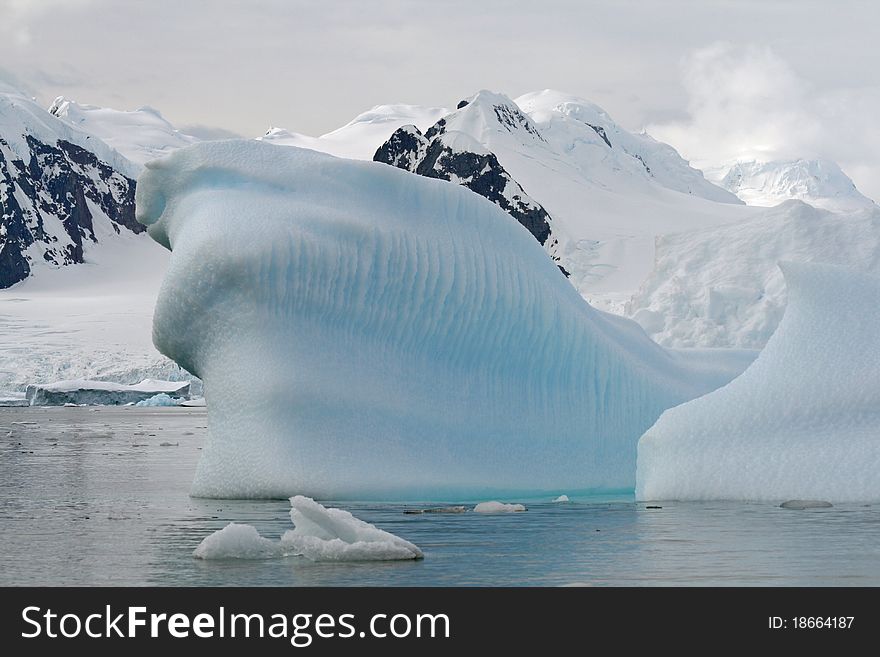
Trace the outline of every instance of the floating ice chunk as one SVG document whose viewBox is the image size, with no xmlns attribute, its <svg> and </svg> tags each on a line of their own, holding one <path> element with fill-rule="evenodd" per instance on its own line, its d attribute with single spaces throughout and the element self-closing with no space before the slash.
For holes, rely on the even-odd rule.
<svg viewBox="0 0 880 657">
<path fill-rule="evenodd" d="M 568 496 L 564 494 L 562 494 L 553 500 L 553 502 L 558 503 L 565 503 L 570 502 L 570 500 Z"/>
<path fill-rule="evenodd" d="M 304 491 L 325 498 L 460 499 L 512 490 L 617 489 L 634 486 L 636 441 L 664 410 L 724 384 L 731 378 L 656 346 L 634 322 L 595 311 L 583 301 L 529 232 L 493 203 L 457 185 L 418 176 L 378 163 L 348 161 L 307 150 L 251 141 L 202 143 L 148 164 L 137 186 L 137 217 L 172 254 L 154 316 L 154 340 L 158 349 L 207 383 L 210 427 L 191 493 L 208 497 L 281 497 Z"/>
<path fill-rule="evenodd" d="M 504 503 L 497 501 L 488 501 L 479 503 L 474 508 L 474 512 L 479 513 L 498 513 L 521 512 L 527 511 L 524 505 L 515 503 L 511 504 Z"/>
<path fill-rule="evenodd" d="M 448 506 L 425 508 L 410 508 L 403 511 L 404 514 L 412 515 L 427 514 L 447 514 L 464 513 L 468 511 L 467 507 L 459 505 L 454 506 Z"/>
<path fill-rule="evenodd" d="M 421 559 L 424 555 L 417 546 L 401 538 L 361 520 L 344 510 L 336 508 L 326 508 L 312 499 L 301 495 L 290 498 L 293 530 L 287 530 L 278 542 L 260 536 L 254 526 L 232 523 L 205 538 L 193 553 L 194 557 L 205 559 L 260 559 L 293 555 L 302 556 L 314 561 L 380 561 Z"/>
<path fill-rule="evenodd" d="M 183 401 L 180 405 L 186 407 L 206 407 L 206 402 L 204 398 L 200 397 L 201 398 L 192 399 Z"/>
<path fill-rule="evenodd" d="M 704 499 L 870 501 L 880 499 L 880 330 L 880 277 L 829 265 L 785 264 L 783 268 L 789 290 L 789 305 L 778 329 L 752 366 L 724 388 L 665 412 L 641 439 L 638 447 L 637 500 Z"/>
<path fill-rule="evenodd" d="M 85 405 L 122 405 L 139 402 L 163 393 L 183 397 L 189 396 L 190 383 L 186 381 L 166 381 L 146 379 L 136 384 L 128 385 L 105 381 L 97 381 L 76 379 L 46 384 L 27 385 L 26 396 L 32 406 L 55 406 L 68 404 Z"/>
<path fill-rule="evenodd" d="M 165 393 L 160 393 L 152 397 L 140 401 L 133 405 L 140 407 L 169 407 L 181 405 L 181 399 L 172 397 Z"/>
<path fill-rule="evenodd" d="M 304 496 L 295 496 L 290 499 L 291 507 L 290 515 L 295 527 L 282 536 L 281 543 L 284 547 L 315 561 L 361 561 L 422 559 L 424 554 L 416 545 L 363 521 L 344 510 L 335 508 L 326 508 L 312 499 Z"/>
<path fill-rule="evenodd" d="M 194 551 L 193 556 L 203 559 L 261 559 L 270 558 L 283 555 L 283 548 L 279 543 L 260 536 L 255 527 L 246 524 L 230 523 L 224 528 L 213 533 L 204 539 Z"/>
</svg>

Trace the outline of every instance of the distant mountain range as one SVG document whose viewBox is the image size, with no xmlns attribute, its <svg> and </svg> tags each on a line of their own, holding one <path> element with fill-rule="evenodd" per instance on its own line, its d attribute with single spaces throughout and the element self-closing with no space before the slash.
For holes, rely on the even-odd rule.
<svg viewBox="0 0 880 657">
<path fill-rule="evenodd" d="M 670 346 L 762 346 L 777 325 L 787 297 L 776 263 L 780 260 L 816 260 L 877 269 L 876 244 L 880 243 L 880 212 L 833 162 L 804 160 L 734 164 L 702 175 L 668 145 L 622 127 L 597 105 L 561 92 L 546 90 L 512 98 L 485 90 L 451 104 L 455 109 L 396 104 L 377 106 L 323 136 L 311 137 L 275 126 L 257 139 L 279 145 L 321 150 L 337 156 L 376 161 L 464 186 L 501 207 L 537 239 L 579 292 L 596 307 L 635 318 L 655 340 Z M 178 130 L 154 108 L 120 111 L 58 99 L 46 110 L 21 93 L 4 88 L 0 90 L 0 309 L 0 327 L 10 338 L 0 341 L 0 389 L 20 388 L 23 383 L 88 376 L 127 381 L 174 374 L 149 343 L 149 318 L 168 255 L 133 220 L 135 181 L 145 162 L 199 140 Z"/>
<path fill-rule="evenodd" d="M 134 220 L 134 196 L 137 167 L 94 135 L 76 128 L 52 115 L 24 96 L 12 93 L 0 93 L 0 263 L 0 288 L 8 287 L 27 278 L 35 267 L 43 263 L 54 266 L 83 263 L 89 246 L 122 231 L 140 233 L 145 229 Z"/>
<path fill-rule="evenodd" d="M 720 186 L 734 193 L 750 205 L 771 207 L 791 199 L 796 199 L 822 209 L 845 212 L 874 207 L 874 202 L 860 193 L 853 181 L 833 161 L 796 159 L 765 162 L 748 161 L 735 163 L 731 166 L 707 172 L 710 178 Z"/>
</svg>

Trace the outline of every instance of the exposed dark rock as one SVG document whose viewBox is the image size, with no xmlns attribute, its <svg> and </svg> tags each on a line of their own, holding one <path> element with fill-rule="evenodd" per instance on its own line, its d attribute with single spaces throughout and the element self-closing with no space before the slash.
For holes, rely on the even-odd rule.
<svg viewBox="0 0 880 657">
<path fill-rule="evenodd" d="M 415 126 L 405 126 L 397 130 L 376 152 L 374 161 L 386 163 L 426 177 L 451 181 L 466 187 L 496 204 L 522 224 L 543 246 L 550 236 L 550 217 L 541 205 L 529 197 L 522 188 L 501 165 L 494 154 L 487 152 L 473 152 L 465 150 L 454 150 L 444 141 L 445 123 L 442 119 L 423 136 Z"/>
<path fill-rule="evenodd" d="M 604 128 L 600 126 L 596 126 L 592 124 L 587 123 L 587 125 L 595 131 L 611 149 L 612 145 L 608 137 Z"/>
<path fill-rule="evenodd" d="M 119 234 L 121 227 L 139 234 L 145 228 L 135 221 L 135 181 L 118 172 L 84 148 L 63 140 L 53 145 L 46 144 L 29 135 L 24 135 L 29 151 L 27 161 L 13 157 L 8 142 L 0 138 L 0 171 L 0 288 L 6 288 L 26 278 L 31 272 L 31 258 L 36 256 L 32 245 L 38 244 L 38 253 L 45 261 L 58 266 L 83 262 L 85 242 L 97 242 L 92 208 L 98 209 L 110 219 L 112 228 Z"/>
<path fill-rule="evenodd" d="M 571 275 L 559 262 L 559 243 L 551 234 L 551 218 L 541 204 L 530 197 L 522 187 L 505 169 L 494 154 L 466 135 L 448 130 L 447 118 L 441 118 L 423 134 L 416 126 L 409 125 L 399 128 L 376 152 L 373 159 L 426 177 L 445 180 L 461 185 L 482 196 L 501 208 L 529 231 L 545 249 L 566 277 Z M 539 131 L 516 106 L 492 103 L 491 108 L 499 128 L 511 132 L 523 131 L 540 140 L 545 141 Z M 469 101 L 460 101 L 458 110 L 468 106 Z"/>
<path fill-rule="evenodd" d="M 638 154 L 634 154 L 633 157 L 634 157 L 642 164 L 646 171 L 649 175 L 653 175 L 650 168 L 643 158 Z"/>
<path fill-rule="evenodd" d="M 511 132 L 522 129 L 541 140 L 546 141 L 535 126 L 531 122 L 520 110 L 507 105 L 494 105 L 493 109 L 500 124 Z"/>
</svg>

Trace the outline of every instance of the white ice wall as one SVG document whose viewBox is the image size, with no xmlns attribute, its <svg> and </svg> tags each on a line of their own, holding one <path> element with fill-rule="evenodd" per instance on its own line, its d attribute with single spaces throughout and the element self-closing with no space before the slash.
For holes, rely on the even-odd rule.
<svg viewBox="0 0 880 657">
<path fill-rule="evenodd" d="M 756 500 L 818 499 L 833 501 L 872 501 L 880 497 L 880 277 L 830 265 L 786 264 L 784 268 L 790 299 L 782 323 L 752 366 L 729 384 L 703 397 L 666 411 L 638 443 L 637 498 L 645 500 L 672 499 L 733 499 Z"/>
</svg>

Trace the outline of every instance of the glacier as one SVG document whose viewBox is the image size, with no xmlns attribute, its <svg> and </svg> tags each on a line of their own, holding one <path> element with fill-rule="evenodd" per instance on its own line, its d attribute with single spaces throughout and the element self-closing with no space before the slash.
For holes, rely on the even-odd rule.
<svg viewBox="0 0 880 657">
<path fill-rule="evenodd" d="M 382 164 L 344 160 L 313 151 L 250 141 L 200 143 L 148 164 L 137 185 L 137 217 L 155 240 L 173 251 L 154 314 L 153 338 L 158 350 L 204 381 L 210 430 L 191 492 L 204 497 L 283 497 L 306 494 L 327 499 L 461 499 L 533 491 L 633 489 L 637 441 L 663 410 L 722 386 L 749 362 L 741 354 L 715 363 L 706 353 L 669 352 L 653 343 L 635 322 L 594 310 L 577 294 L 527 230 L 490 202 L 454 184 L 423 178 Z"/>
<path fill-rule="evenodd" d="M 778 206 L 764 210 L 762 216 L 725 226 L 661 236 L 656 241 L 654 269 L 625 306 L 625 314 L 638 321 L 654 340 L 667 347 L 717 347 L 762 348 L 776 329 L 785 311 L 788 293 L 778 262 L 814 262 L 846 266 L 864 271 L 880 272 L 880 210 L 876 207 L 845 214 L 819 209 L 797 200 L 790 200 Z"/>
<path fill-rule="evenodd" d="M 880 278 L 875 274 L 827 264 L 788 263 L 783 266 L 790 299 L 781 324 L 753 364 L 731 383 L 707 395 L 666 411 L 639 441 L 636 496 L 642 500 L 819 500 L 840 502 L 880 500 L 880 338 L 877 331 L 880 315 L 876 302 L 880 295 Z"/>
</svg>

